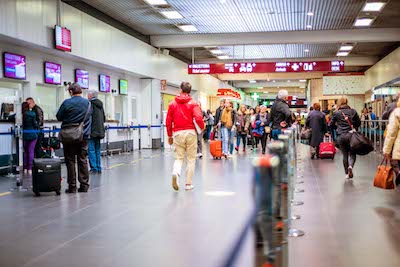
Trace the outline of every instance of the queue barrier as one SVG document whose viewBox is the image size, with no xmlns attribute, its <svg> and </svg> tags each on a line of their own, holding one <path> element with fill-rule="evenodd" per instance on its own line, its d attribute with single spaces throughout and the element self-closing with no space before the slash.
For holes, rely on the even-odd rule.
<svg viewBox="0 0 400 267">
<path fill-rule="evenodd" d="M 231 267 L 235 266 L 239 254 L 240 255 L 247 236 L 250 232 L 255 231 L 255 240 L 257 243 L 255 247 L 261 246 L 255 254 L 254 260 L 256 267 L 266 266 L 285 267 L 289 266 L 289 253 L 288 238 L 294 238 L 304 236 L 304 232 L 293 227 L 292 222 L 301 218 L 301 215 L 293 215 L 293 208 L 301 202 L 296 200 L 297 196 L 305 191 L 296 186 L 305 182 L 301 180 L 303 176 L 304 167 L 302 159 L 298 157 L 297 144 L 300 143 L 297 139 L 299 129 L 295 126 L 286 130 L 279 136 L 279 140 L 271 142 L 268 146 L 269 153 L 267 155 L 254 159 L 253 166 L 253 179 L 254 207 L 242 230 L 239 235 L 239 237 L 232 247 L 221 267 Z"/>
</svg>

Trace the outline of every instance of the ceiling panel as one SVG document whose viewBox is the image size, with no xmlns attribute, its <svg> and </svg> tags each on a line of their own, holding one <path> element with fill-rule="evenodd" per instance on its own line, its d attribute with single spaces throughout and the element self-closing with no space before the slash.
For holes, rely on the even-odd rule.
<svg viewBox="0 0 400 267">
<path fill-rule="evenodd" d="M 187 34 L 176 28 L 175 24 L 193 24 L 199 29 L 199 33 L 227 33 L 285 31 L 305 30 L 308 24 L 312 25 L 313 30 L 351 29 L 366 0 L 243 0 L 166 0 L 172 7 L 166 10 L 175 10 L 181 13 L 184 18 L 176 20 L 169 20 L 160 15 L 156 9 L 150 6 L 142 0 L 115 0 L 111 1 L 97 0 L 84 0 L 85 2 L 142 33 L 148 35 L 181 34 Z M 400 27 L 400 0 L 391 0 L 381 13 L 372 27 Z M 313 12 L 315 16 L 307 16 L 307 12 Z"/>
</svg>

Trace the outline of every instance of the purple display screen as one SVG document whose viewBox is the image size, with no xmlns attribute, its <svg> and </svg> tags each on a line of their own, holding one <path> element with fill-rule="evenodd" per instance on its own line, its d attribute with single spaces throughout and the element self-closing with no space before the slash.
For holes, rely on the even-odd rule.
<svg viewBox="0 0 400 267">
<path fill-rule="evenodd" d="M 88 89 L 89 87 L 89 72 L 84 70 L 78 69 L 76 69 L 75 72 L 75 82 L 79 84 L 83 89 Z"/>
<path fill-rule="evenodd" d="M 8 78 L 18 79 L 22 79 L 22 80 L 26 79 L 26 57 L 22 55 L 20 55 L 9 53 L 5 52 L 7 53 L 4 53 L 4 76 Z"/>
<path fill-rule="evenodd" d="M 49 84 L 53 84 L 60 85 L 61 83 L 61 65 L 59 64 L 54 63 L 50 62 L 45 62 L 45 83 Z"/>
<path fill-rule="evenodd" d="M 99 77 L 99 84 L 100 92 L 108 92 L 106 93 L 110 92 L 110 76 L 100 74 Z"/>
</svg>

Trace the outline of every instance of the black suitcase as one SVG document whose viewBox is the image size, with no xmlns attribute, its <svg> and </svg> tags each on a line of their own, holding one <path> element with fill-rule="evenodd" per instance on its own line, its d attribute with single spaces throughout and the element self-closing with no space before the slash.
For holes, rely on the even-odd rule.
<svg viewBox="0 0 400 267">
<path fill-rule="evenodd" d="M 58 196 L 61 192 L 61 160 L 53 158 L 43 158 L 41 159 L 34 159 L 33 164 L 32 177 L 32 181 L 33 191 L 36 196 L 40 196 L 40 192 L 51 192 L 55 191 Z"/>
</svg>

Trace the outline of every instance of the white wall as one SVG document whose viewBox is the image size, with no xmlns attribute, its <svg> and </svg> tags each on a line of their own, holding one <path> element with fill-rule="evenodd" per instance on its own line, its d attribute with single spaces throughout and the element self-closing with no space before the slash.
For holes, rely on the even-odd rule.
<svg viewBox="0 0 400 267">
<path fill-rule="evenodd" d="M 366 91 L 386 83 L 400 77 L 400 48 L 397 49 L 384 58 L 369 69 L 365 72 L 366 78 Z"/>
</svg>

